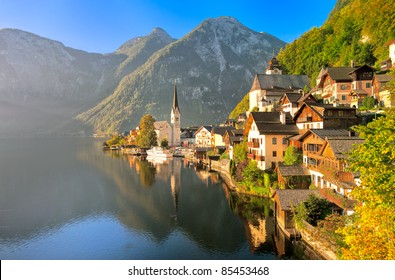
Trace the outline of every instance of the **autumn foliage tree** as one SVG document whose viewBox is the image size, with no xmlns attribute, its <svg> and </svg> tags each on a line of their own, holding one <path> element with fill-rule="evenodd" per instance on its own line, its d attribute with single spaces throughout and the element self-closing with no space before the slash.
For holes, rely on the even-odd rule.
<svg viewBox="0 0 395 280">
<path fill-rule="evenodd" d="M 391 260 L 395 259 L 395 147 L 395 109 L 391 109 L 386 112 L 386 117 L 382 117 L 377 119 L 365 126 L 358 126 L 355 130 L 360 133 L 360 137 L 366 140 L 363 144 L 359 145 L 351 152 L 350 159 L 351 170 L 360 172 L 361 185 L 355 188 L 351 193 L 354 198 L 360 202 L 360 205 L 356 207 L 355 213 L 350 222 L 341 231 L 344 235 L 345 248 L 343 249 L 342 256 L 345 259 L 384 259 Z"/>
<path fill-rule="evenodd" d="M 147 147 L 156 146 L 157 144 L 157 134 L 156 134 L 154 126 L 155 120 L 152 116 L 147 114 L 142 117 L 140 121 L 140 125 L 139 127 L 140 129 L 139 134 L 136 138 L 136 142 L 138 146 L 143 147 Z"/>
</svg>

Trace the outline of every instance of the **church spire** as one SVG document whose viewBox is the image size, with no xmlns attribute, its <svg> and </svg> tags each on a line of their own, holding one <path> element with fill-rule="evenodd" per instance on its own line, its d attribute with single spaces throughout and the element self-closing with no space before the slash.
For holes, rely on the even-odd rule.
<svg viewBox="0 0 395 280">
<path fill-rule="evenodd" d="M 179 113 L 180 111 L 178 104 L 177 91 L 176 81 L 175 79 L 174 86 L 173 100 L 173 104 L 172 108 L 174 112 L 175 112 L 177 109 Z"/>
</svg>

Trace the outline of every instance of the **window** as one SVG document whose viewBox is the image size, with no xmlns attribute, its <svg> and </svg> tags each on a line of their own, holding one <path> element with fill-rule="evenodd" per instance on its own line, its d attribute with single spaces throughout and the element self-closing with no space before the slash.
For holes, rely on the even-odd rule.
<svg viewBox="0 0 395 280">
<path fill-rule="evenodd" d="M 277 157 L 277 151 L 273 151 L 272 155 L 273 157 Z"/>
<path fill-rule="evenodd" d="M 277 144 L 277 138 L 273 137 L 272 140 L 272 144 L 275 145 Z"/>
<path fill-rule="evenodd" d="M 371 88 L 371 83 L 369 82 L 366 83 L 366 88 Z"/>
<path fill-rule="evenodd" d="M 285 157 L 285 151 L 283 151 L 283 157 Z"/>
<path fill-rule="evenodd" d="M 346 100 L 346 95 L 342 95 L 341 99 L 344 101 Z"/>
<path fill-rule="evenodd" d="M 285 136 L 282 140 L 282 144 L 285 145 L 289 144 L 288 143 L 287 137 L 286 139 Z"/>
<path fill-rule="evenodd" d="M 341 84 L 340 89 L 343 90 L 347 90 L 347 84 Z"/>
<path fill-rule="evenodd" d="M 342 110 L 338 111 L 338 115 L 339 117 L 343 117 L 344 115 L 344 111 L 340 111 Z"/>
</svg>

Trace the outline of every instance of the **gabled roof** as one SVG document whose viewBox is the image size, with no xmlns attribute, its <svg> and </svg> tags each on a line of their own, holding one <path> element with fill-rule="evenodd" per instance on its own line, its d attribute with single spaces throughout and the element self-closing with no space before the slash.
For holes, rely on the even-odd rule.
<svg viewBox="0 0 395 280">
<path fill-rule="evenodd" d="M 391 76 L 390 76 L 386 74 L 375 74 L 373 78 L 373 80 L 376 80 L 381 83 L 385 83 L 390 81 L 392 80 Z"/>
<path fill-rule="evenodd" d="M 297 126 L 294 124 L 284 124 L 278 123 L 274 124 L 270 123 L 256 123 L 257 127 L 261 135 L 273 134 L 284 135 L 288 135 L 299 134 L 299 130 Z"/>
<path fill-rule="evenodd" d="M 311 129 L 307 131 L 297 140 L 302 141 L 308 136 L 312 134 L 314 134 L 323 140 L 327 139 L 325 138 L 331 139 L 335 137 L 345 137 L 350 135 L 350 131 L 345 129 Z"/>
<path fill-rule="evenodd" d="M 305 166 L 302 164 L 290 165 L 278 164 L 277 169 L 277 170 L 283 177 L 294 176 L 310 176 L 310 173 L 306 166 Z"/>
<path fill-rule="evenodd" d="M 162 130 L 163 128 L 170 127 L 170 124 L 166 121 L 157 121 L 155 122 L 154 123 L 154 128 L 157 130 Z"/>
<path fill-rule="evenodd" d="M 357 72 L 363 69 L 367 69 L 373 72 L 376 70 L 372 67 L 366 64 L 363 65 L 355 68 L 353 70 L 348 73 L 348 75 L 350 75 L 355 72 Z"/>
<path fill-rule="evenodd" d="M 211 132 L 212 128 L 212 126 L 202 126 L 193 134 L 195 135 L 199 133 L 200 131 L 204 129 L 208 131 L 209 132 Z"/>
<path fill-rule="evenodd" d="M 322 198 L 322 197 L 319 192 L 319 190 L 301 189 L 277 189 L 273 195 L 272 197 L 273 197 L 277 196 L 281 210 L 291 210 L 298 206 L 301 203 L 307 200 L 307 199 L 310 195 L 314 195 L 317 197 Z"/>
<path fill-rule="evenodd" d="M 295 122 L 305 107 L 309 107 L 314 112 L 321 118 L 342 118 L 344 117 L 332 116 L 333 117 L 326 116 L 325 112 L 326 110 L 347 111 L 356 111 L 356 109 L 354 108 L 342 106 L 335 107 L 331 104 L 326 104 L 312 103 L 314 104 L 307 103 L 303 103 L 295 114 L 293 118 Z M 349 116 L 345 117 L 343 118 L 352 118 Z M 353 118 L 358 118 L 355 116 L 353 116 Z"/>
<path fill-rule="evenodd" d="M 326 74 L 330 76 L 331 78 L 332 79 L 338 81 L 350 81 L 353 79 L 348 74 L 357 68 L 351 67 L 328 67 L 327 70 Z"/>
<path fill-rule="evenodd" d="M 326 143 L 329 144 L 330 147 L 334 154 L 337 160 L 338 159 L 345 159 L 349 156 L 347 154 L 357 145 L 364 143 L 364 140 L 358 137 L 348 137 L 346 138 L 342 137 L 338 137 L 336 138 L 326 139 Z M 324 150 L 327 146 L 326 146 L 322 149 Z"/>
<path fill-rule="evenodd" d="M 285 93 L 283 97 L 282 98 L 282 102 L 288 99 L 290 103 L 297 103 L 298 101 L 303 95 L 299 93 L 294 93 L 295 92 L 291 93 Z"/>
<path fill-rule="evenodd" d="M 249 133 L 248 132 L 253 121 L 256 125 L 261 135 L 268 134 L 278 134 L 283 135 L 298 134 L 299 132 L 298 128 L 292 121 L 292 117 L 289 112 L 285 114 L 286 118 L 286 123 L 282 124 L 280 120 L 280 116 L 281 112 L 252 112 L 249 117 L 249 120 L 245 129 L 245 133 Z"/>
<path fill-rule="evenodd" d="M 298 104 L 299 102 L 300 104 L 304 102 L 313 103 L 318 103 L 317 99 L 316 99 L 312 93 L 310 93 L 306 94 L 302 95 L 302 97 L 298 100 Z"/>
<path fill-rule="evenodd" d="M 262 90 L 267 90 L 276 88 L 279 89 L 302 89 L 310 84 L 309 79 L 307 75 L 276 75 L 260 74 L 256 74 L 252 87 L 250 91 L 257 90 L 257 89 Z"/>
<path fill-rule="evenodd" d="M 215 134 L 217 134 L 223 136 L 225 135 L 227 131 L 235 130 L 235 128 L 234 127 L 226 126 L 215 126 L 214 128 L 213 126 L 211 132 Z"/>
</svg>

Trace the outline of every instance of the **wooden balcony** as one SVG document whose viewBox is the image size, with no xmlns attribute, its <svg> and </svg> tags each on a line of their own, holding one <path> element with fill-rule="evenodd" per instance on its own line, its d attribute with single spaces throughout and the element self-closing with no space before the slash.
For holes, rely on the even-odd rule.
<svg viewBox="0 0 395 280">
<path fill-rule="evenodd" d="M 260 161 L 265 161 L 265 156 L 261 156 L 257 155 L 255 158 L 255 160 Z"/>
<path fill-rule="evenodd" d="M 253 160 L 255 159 L 255 154 L 248 153 L 247 156 L 248 159 Z"/>
<path fill-rule="evenodd" d="M 259 148 L 259 142 L 247 142 L 247 147 L 250 148 Z"/>
</svg>

